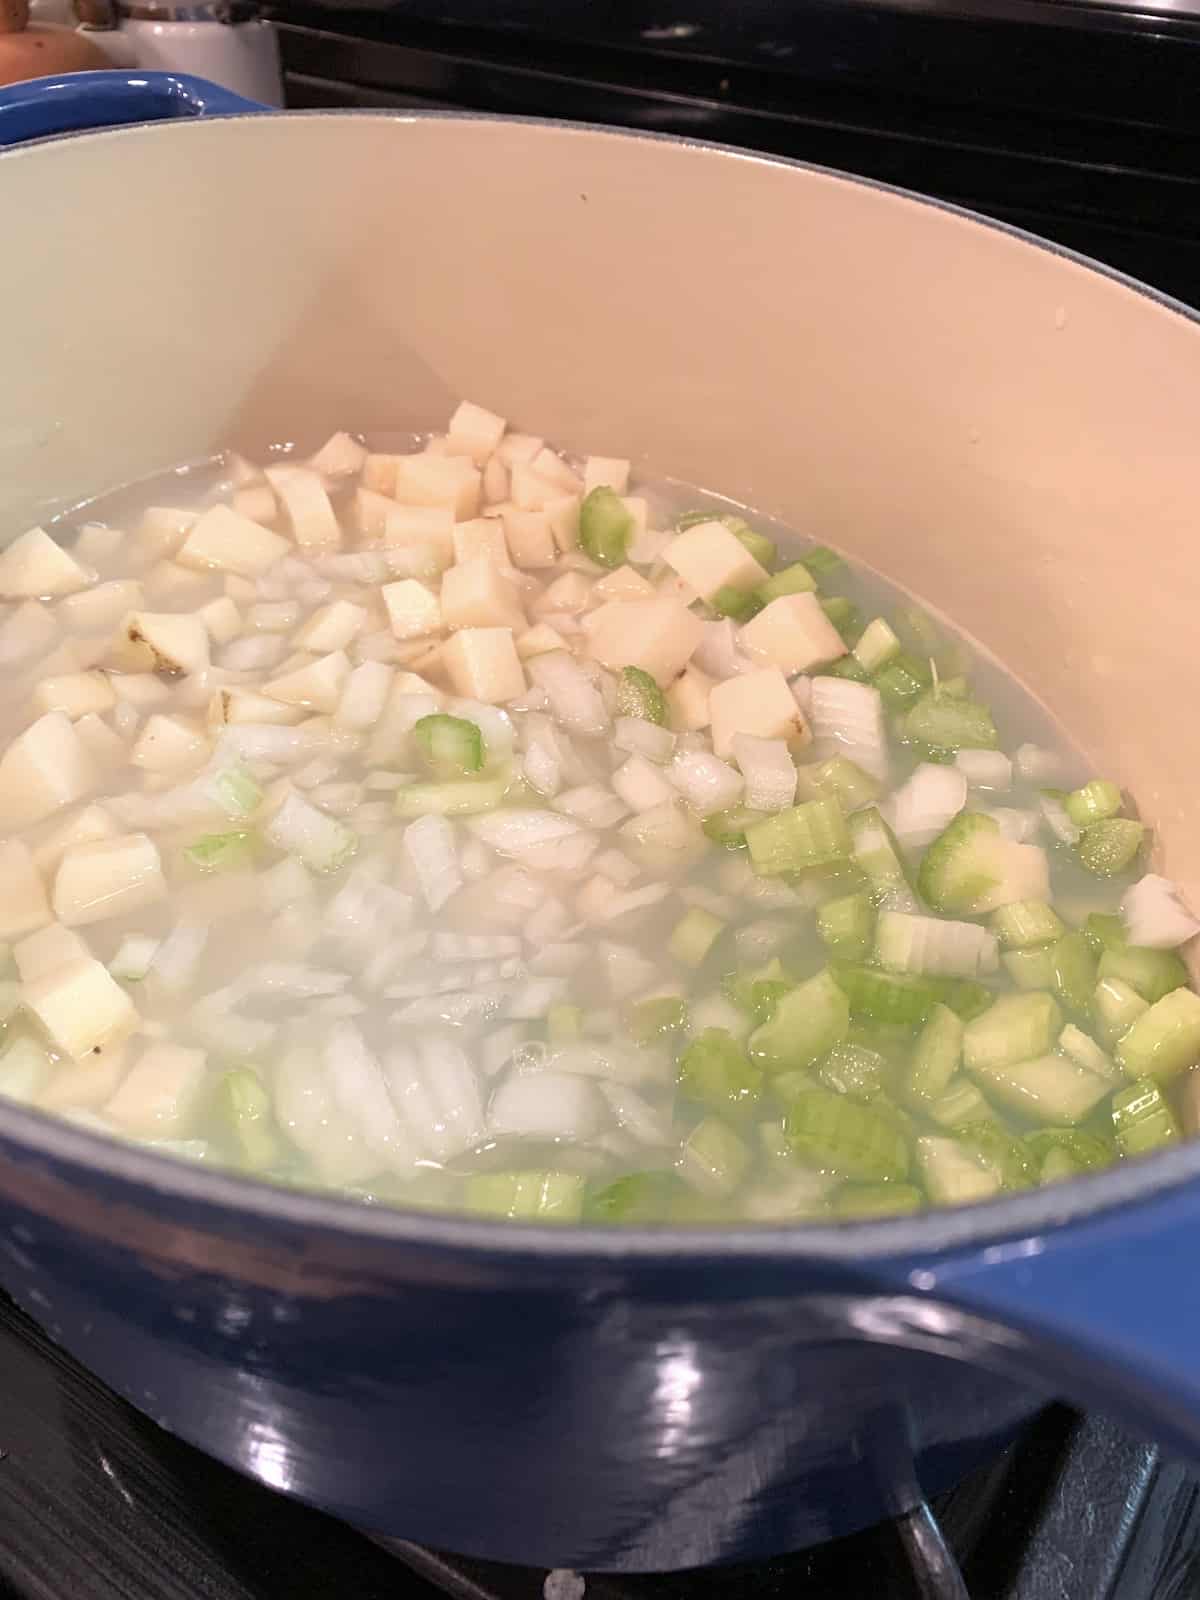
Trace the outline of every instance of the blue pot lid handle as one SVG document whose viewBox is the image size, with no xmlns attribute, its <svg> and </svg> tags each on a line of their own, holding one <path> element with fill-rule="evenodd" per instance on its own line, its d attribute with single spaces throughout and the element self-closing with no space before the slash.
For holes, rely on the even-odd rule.
<svg viewBox="0 0 1200 1600">
<path fill-rule="evenodd" d="M 102 70 L 35 79 L 0 89 L 0 148 L 42 138 L 121 125 L 182 117 L 219 116 L 263 112 L 271 109 L 199 77 L 162 71 Z"/>
</svg>

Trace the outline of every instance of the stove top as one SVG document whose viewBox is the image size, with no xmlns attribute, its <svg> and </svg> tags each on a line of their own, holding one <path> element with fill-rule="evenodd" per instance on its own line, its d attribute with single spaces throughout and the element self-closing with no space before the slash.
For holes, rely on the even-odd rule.
<svg viewBox="0 0 1200 1600">
<path fill-rule="evenodd" d="M 556 1574 L 471 1561 L 400 1543 L 383 1544 L 250 1482 L 161 1431 L 93 1379 L 7 1301 L 0 1297 L 0 1600 L 370 1600 L 435 1600 L 438 1590 L 464 1600 L 779 1600 L 851 1600 L 874 1594 L 889 1600 L 1196 1600 L 1200 1595 L 1200 1482 L 1103 1419 L 1079 1417 L 1059 1406 L 1047 1409 L 1015 1446 L 922 1515 L 773 1562 L 650 1577 Z"/>
</svg>

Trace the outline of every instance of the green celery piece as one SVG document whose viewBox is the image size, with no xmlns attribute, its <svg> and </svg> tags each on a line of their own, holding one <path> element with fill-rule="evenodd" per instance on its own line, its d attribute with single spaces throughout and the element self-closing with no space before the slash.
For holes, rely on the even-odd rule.
<svg viewBox="0 0 1200 1600">
<path fill-rule="evenodd" d="M 581 1036 L 583 1027 L 583 1010 L 576 1005 L 561 1004 L 550 1007 L 546 1015 L 546 1029 L 547 1039 L 553 1044 L 566 1043 Z"/>
<path fill-rule="evenodd" d="M 905 741 L 918 742 L 951 750 L 997 748 L 999 741 L 997 731 L 987 708 L 969 699 L 940 695 L 936 689 L 925 693 L 904 712 L 901 723 L 901 736 Z"/>
<path fill-rule="evenodd" d="M 1023 949 L 1042 945 L 1061 938 L 1067 931 L 1061 920 L 1050 905 L 1043 901 L 1022 901 L 1003 906 L 991 914 L 990 926 L 1004 949 Z"/>
<path fill-rule="evenodd" d="M 1040 1163 L 1039 1181 L 1042 1186 L 1063 1181 L 1079 1175 L 1085 1170 L 1070 1151 L 1064 1147 L 1056 1146 L 1048 1151 Z"/>
<path fill-rule="evenodd" d="M 1085 1121 L 1100 1104 L 1112 1094 L 1113 1083 L 1109 1078 L 1099 1076 L 1062 1055 L 1045 1054 L 1038 1057 L 1002 1065 L 972 1066 L 968 1069 L 993 1099 L 1019 1115 L 1045 1122 L 1076 1126 Z"/>
<path fill-rule="evenodd" d="M 573 1173 L 551 1170 L 522 1170 L 474 1174 L 466 1180 L 463 1192 L 463 1204 L 466 1210 L 516 1220 L 546 1222 L 570 1222 L 580 1220 L 583 1210 L 585 1179 Z"/>
<path fill-rule="evenodd" d="M 885 705 L 892 711 L 902 710 L 916 702 L 932 685 L 932 675 L 927 662 L 903 652 L 873 674 L 871 682 L 879 691 Z"/>
<path fill-rule="evenodd" d="M 821 669 L 823 676 L 832 676 L 860 683 L 868 683 L 870 680 L 868 672 L 854 654 L 849 653 Z"/>
<path fill-rule="evenodd" d="M 935 910 L 954 915 L 974 915 L 988 909 L 989 899 L 1004 880 L 1012 850 L 1027 847 L 1014 846 L 1002 836 L 994 818 L 980 813 L 962 811 L 925 850 L 918 873 L 917 886 L 921 897 Z"/>
<path fill-rule="evenodd" d="M 579 542 L 586 555 L 603 566 L 617 568 L 624 563 L 634 528 L 634 518 L 610 486 L 597 486 L 585 496 L 580 507 L 579 520 Z"/>
<path fill-rule="evenodd" d="M 798 1069 L 792 1069 L 787 1071 L 776 1073 L 767 1081 L 766 1088 L 785 1110 L 794 1098 L 798 1095 L 820 1086 L 819 1082 L 811 1072 Z M 782 1125 L 780 1125 L 780 1139 L 785 1154 L 791 1159 L 791 1150 L 782 1137 Z M 760 1129 L 768 1125 L 760 1124 Z"/>
<path fill-rule="evenodd" d="M 678 922 L 670 935 L 667 947 L 670 955 L 683 964 L 696 969 L 702 965 L 725 927 L 722 921 L 702 907 L 695 906 L 690 908 Z"/>
<path fill-rule="evenodd" d="M 629 1174 L 603 1186 L 589 1191 L 585 1201 L 583 1214 L 586 1220 L 604 1224 L 631 1224 L 663 1221 L 671 1214 L 672 1198 L 680 1183 L 672 1172 L 649 1171 Z"/>
<path fill-rule="evenodd" d="M 1148 1002 L 1129 984 L 1120 978 L 1101 975 L 1093 996 L 1093 1010 L 1101 1036 L 1111 1048 L 1144 1012 L 1148 1011 Z"/>
<path fill-rule="evenodd" d="M 1058 1051 L 1089 1070 L 1116 1083 L 1124 1083 L 1124 1074 L 1108 1054 L 1098 1045 L 1094 1039 L 1073 1024 L 1068 1024 L 1059 1036 L 1057 1047 Z"/>
<path fill-rule="evenodd" d="M 991 1008 L 996 998 L 995 992 L 972 979 L 930 979 L 940 1002 L 949 1008 L 965 1022 L 969 1022 Z"/>
<path fill-rule="evenodd" d="M 840 1186 L 831 1200 L 834 1214 L 847 1219 L 880 1217 L 915 1213 L 921 1209 L 924 1203 L 921 1191 L 913 1185 L 893 1182 L 874 1184 L 847 1184 Z"/>
<path fill-rule="evenodd" d="M 239 818 L 250 815 L 261 804 L 263 796 L 260 787 L 239 761 L 224 769 L 213 778 L 208 786 L 208 793 L 217 804 L 231 816 Z"/>
<path fill-rule="evenodd" d="M 830 970 L 847 997 L 851 1015 L 857 1019 L 913 1025 L 924 1022 L 940 997 L 936 986 L 923 978 L 907 974 L 894 974 L 861 964 L 836 961 L 830 963 Z"/>
<path fill-rule="evenodd" d="M 854 646 L 853 653 L 863 668 L 870 674 L 876 673 L 901 653 L 900 641 L 894 631 L 884 618 L 876 617 L 866 627 Z"/>
<path fill-rule="evenodd" d="M 710 814 L 701 824 L 703 833 L 712 841 L 728 849 L 742 849 L 746 847 L 746 829 L 767 819 L 768 814 L 742 806 L 736 806 L 726 811 Z"/>
<path fill-rule="evenodd" d="M 1001 1191 L 1002 1181 L 996 1169 L 983 1161 L 976 1147 L 965 1143 L 959 1137 L 932 1136 L 926 1135 L 916 1139 L 915 1152 L 920 1175 L 930 1199 L 935 1205 L 960 1205 L 989 1199 Z"/>
<path fill-rule="evenodd" d="M 954 765 L 957 752 L 955 748 L 918 741 L 909 740 L 906 746 L 916 762 L 933 764 Z"/>
<path fill-rule="evenodd" d="M 872 946 L 875 921 L 875 912 L 869 895 L 863 890 L 824 902 L 817 912 L 817 930 L 830 953 L 849 960 L 861 959 L 868 954 Z"/>
<path fill-rule="evenodd" d="M 826 797 L 789 808 L 746 829 L 746 840 L 754 870 L 761 875 L 776 875 L 843 860 L 850 855 L 850 835 L 842 809 L 834 797 Z"/>
<path fill-rule="evenodd" d="M 1129 947 L 1121 917 L 1117 914 L 1092 912 L 1087 916 L 1083 931 L 1098 956 L 1110 949 L 1119 950 Z"/>
<path fill-rule="evenodd" d="M 1174 951 L 1143 948 L 1125 944 L 1120 947 L 1111 947 L 1104 950 L 1099 959 L 1098 976 L 1100 980 L 1116 978 L 1127 984 L 1151 1005 L 1172 991 L 1188 984 L 1188 971 L 1182 960 Z"/>
<path fill-rule="evenodd" d="M 857 640 L 862 628 L 861 614 L 857 606 L 847 598 L 842 596 L 832 596 L 820 601 L 821 608 L 848 645 Z"/>
<path fill-rule="evenodd" d="M 708 1116 L 695 1127 L 684 1145 L 683 1165 L 711 1194 L 728 1195 L 738 1188 L 750 1168 L 751 1153 L 745 1144 L 727 1123 L 714 1116 Z"/>
<path fill-rule="evenodd" d="M 1165 1083 L 1200 1062 L 1200 996 L 1190 989 L 1178 988 L 1159 999 L 1138 1017 L 1118 1041 L 1116 1047 L 1117 1059 L 1128 1077 Z"/>
<path fill-rule="evenodd" d="M 769 571 L 777 556 L 777 548 L 775 542 L 766 535 L 754 529 L 740 517 L 726 516 L 721 519 L 752 557 L 765 569 Z"/>
<path fill-rule="evenodd" d="M 203 835 L 183 851 L 185 859 L 202 872 L 213 872 L 242 870 L 253 865 L 255 850 L 255 836 L 247 831 L 232 831 L 225 833 Z"/>
<path fill-rule="evenodd" d="M 441 778 L 467 777 L 480 771 L 484 767 L 485 749 L 481 730 L 474 722 L 442 713 L 435 713 L 419 719 L 413 728 L 415 740 L 430 768 Z"/>
<path fill-rule="evenodd" d="M 967 1023 L 963 1037 L 963 1061 L 968 1070 L 1000 1068 L 1048 1054 L 1053 1048 L 1062 1026 L 1061 1012 L 1053 996 L 1043 992 L 1030 992 L 1017 995 L 1000 995 L 986 1012 Z"/>
<path fill-rule="evenodd" d="M 952 677 L 940 678 L 938 684 L 938 693 L 941 698 L 965 699 L 969 698 L 970 686 L 969 681 L 964 674 Z"/>
<path fill-rule="evenodd" d="M 756 592 L 764 604 L 790 594 L 813 591 L 818 587 L 815 578 L 803 564 L 798 562 L 783 569 L 761 584 Z"/>
<path fill-rule="evenodd" d="M 1090 1012 L 1092 998 L 1097 980 L 1097 960 L 1083 932 L 1075 931 L 1064 935 L 1049 948 L 1053 967 L 1053 987 L 1060 1001 L 1072 1011 L 1085 1014 Z"/>
<path fill-rule="evenodd" d="M 1117 816 L 1122 808 L 1123 800 L 1120 788 L 1108 780 L 1094 780 L 1066 795 L 1062 803 L 1070 819 L 1080 828 L 1085 828 L 1093 823 Z"/>
<path fill-rule="evenodd" d="M 1113 1145 L 1095 1135 L 1076 1128 L 1058 1127 L 1046 1127 L 1027 1134 L 1024 1141 L 1036 1162 L 1043 1162 L 1052 1151 L 1061 1150 L 1069 1154 L 1079 1170 L 1099 1170 L 1112 1164 L 1116 1153 Z"/>
<path fill-rule="evenodd" d="M 976 1084 L 963 1077 L 955 1078 L 944 1092 L 924 1105 L 923 1110 L 930 1120 L 940 1127 L 950 1131 L 995 1120 L 995 1114 Z"/>
<path fill-rule="evenodd" d="M 843 568 L 845 564 L 844 558 L 835 551 L 826 546 L 813 546 L 801 559 L 802 563 L 818 582 Z"/>
<path fill-rule="evenodd" d="M 824 1086 L 856 1100 L 869 1101 L 875 1098 L 885 1086 L 890 1076 L 890 1064 L 882 1055 L 866 1046 L 848 1039 L 834 1046 L 818 1067 L 818 1078 Z"/>
<path fill-rule="evenodd" d="M 1034 1182 L 1032 1162 L 1023 1142 L 1015 1135 L 997 1123 L 986 1122 L 974 1124 L 956 1131 L 955 1137 L 974 1153 L 983 1165 L 995 1173 L 1004 1189 L 1017 1190 L 1032 1187 Z"/>
<path fill-rule="evenodd" d="M 774 1013 L 781 998 L 795 986 L 795 981 L 789 976 L 778 957 L 774 957 L 760 968 L 750 971 L 738 971 L 726 975 L 722 984 L 723 992 L 732 1003 L 761 1023 L 768 1021 Z"/>
<path fill-rule="evenodd" d="M 416 817 L 428 814 L 451 816 L 477 814 L 495 809 L 511 796 L 512 778 L 508 770 L 491 776 L 436 783 L 420 783 L 409 785 L 396 791 L 395 810 L 399 817 Z"/>
<path fill-rule="evenodd" d="M 850 893 L 856 893 L 869 888 L 868 880 L 857 865 L 851 860 L 844 860 L 806 869 L 800 873 L 788 875 L 788 881 L 803 887 L 806 897 L 815 906 Z"/>
<path fill-rule="evenodd" d="M 270 1095 L 256 1073 L 248 1068 L 239 1068 L 225 1074 L 217 1087 L 216 1108 L 223 1126 L 227 1128 L 237 1148 L 242 1164 L 254 1170 L 272 1168 L 280 1159 L 280 1145 L 273 1118 Z"/>
<path fill-rule="evenodd" d="M 847 1179 L 866 1181 L 901 1181 L 907 1177 L 910 1163 L 908 1140 L 894 1118 L 870 1105 L 858 1103 L 827 1089 L 812 1089 L 793 1097 L 784 1121 L 785 1138 L 802 1161 Z"/>
<path fill-rule="evenodd" d="M 1004 952 L 1001 958 L 1002 964 L 1015 985 L 1019 988 L 1027 990 L 1053 990 L 1056 983 L 1056 968 L 1052 951 L 1054 946 L 1042 946 Z"/>
<path fill-rule="evenodd" d="M 1157 1083 L 1143 1078 L 1114 1095 L 1112 1101 L 1112 1117 L 1118 1148 L 1123 1156 L 1141 1155 L 1178 1143 L 1181 1137 L 1178 1121 Z"/>
<path fill-rule="evenodd" d="M 874 900 L 880 909 L 916 911 L 917 907 L 893 834 L 875 805 L 854 812 L 848 821 L 854 861 L 869 880 Z"/>
<path fill-rule="evenodd" d="M 713 611 L 720 617 L 729 618 L 740 624 L 748 621 L 762 609 L 764 603 L 755 593 L 729 585 L 722 585 L 710 596 L 708 602 Z"/>
<path fill-rule="evenodd" d="M 627 1029 L 630 1035 L 638 1044 L 649 1045 L 672 1033 L 683 1030 L 687 1025 L 687 1007 L 682 997 L 672 996 L 654 996 L 635 1003 L 627 1013 Z"/>
<path fill-rule="evenodd" d="M 817 797 L 833 795 L 848 815 L 876 802 L 882 793 L 882 784 L 855 763 L 842 756 L 835 756 L 813 765 L 799 767 L 798 774 L 800 782 Z"/>
<path fill-rule="evenodd" d="M 1142 845 L 1146 831 L 1144 825 L 1131 819 L 1115 817 L 1092 824 L 1085 828 L 1076 848 L 1079 860 L 1087 870 L 1098 876 L 1115 876 L 1131 867 Z"/>
<path fill-rule="evenodd" d="M 826 1054 L 846 1037 L 850 1021 L 850 1006 L 843 991 L 829 971 L 823 971 L 780 997 L 772 1017 L 753 1032 L 748 1043 L 749 1054 L 771 1072 L 807 1067 Z"/>
<path fill-rule="evenodd" d="M 964 1022 L 944 1004 L 934 1003 L 912 1049 L 911 1059 L 904 1080 L 904 1093 L 911 1104 L 936 1098 L 946 1091 L 956 1076 L 961 1063 Z"/>
<path fill-rule="evenodd" d="M 667 708 L 665 698 L 657 682 L 651 674 L 635 666 L 627 666 L 622 669 L 617 681 L 617 713 L 621 716 L 639 718 L 664 727 L 667 722 Z"/>
<path fill-rule="evenodd" d="M 677 532 L 682 532 L 701 524 L 714 521 L 723 521 L 724 517 L 711 509 L 698 509 L 681 514 L 676 520 L 675 527 Z"/>
<path fill-rule="evenodd" d="M 763 1076 L 761 1068 L 751 1061 L 732 1035 L 720 1028 L 707 1028 L 692 1042 L 679 1058 L 677 1083 L 688 1098 L 715 1111 L 743 1116 L 756 1109 Z"/>
</svg>

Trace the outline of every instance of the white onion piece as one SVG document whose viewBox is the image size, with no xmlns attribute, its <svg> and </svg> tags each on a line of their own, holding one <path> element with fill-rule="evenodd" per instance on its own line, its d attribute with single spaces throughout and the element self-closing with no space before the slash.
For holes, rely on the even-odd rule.
<svg viewBox="0 0 1200 1600">
<path fill-rule="evenodd" d="M 1067 762 L 1061 754 L 1027 742 L 1018 747 L 1012 761 L 1019 777 L 1026 783 L 1037 786 L 1046 785 L 1055 787 L 1068 785 L 1069 771 Z"/>
<path fill-rule="evenodd" d="M 667 781 L 662 768 L 640 754 L 632 754 L 627 761 L 612 774 L 611 785 L 620 798 L 632 811 L 643 813 L 670 803 L 673 798 L 672 787 Z"/>
<path fill-rule="evenodd" d="M 884 910 L 877 920 L 875 957 L 885 969 L 897 972 L 972 978 L 995 971 L 998 964 L 997 942 L 994 935 L 977 924 Z"/>
<path fill-rule="evenodd" d="M 897 789 L 884 809 L 886 818 L 900 843 L 908 849 L 921 849 L 933 841 L 965 806 L 968 792 L 968 781 L 964 774 L 953 767 L 931 763 L 921 763 L 906 782 Z"/>
<path fill-rule="evenodd" d="M 159 945 L 150 970 L 156 982 L 173 991 L 181 991 L 189 987 L 193 981 L 207 942 L 209 930 L 206 926 L 180 921 Z"/>
<path fill-rule="evenodd" d="M 1172 881 L 1154 874 L 1147 874 L 1125 892 L 1119 905 L 1130 943 L 1137 946 L 1160 949 L 1174 948 L 1193 938 L 1200 930 L 1200 923 L 1183 901 L 1180 889 Z"/>
<path fill-rule="evenodd" d="M 829 676 L 818 676 L 811 679 L 810 719 L 814 738 L 836 740 L 850 760 L 881 781 L 886 781 L 888 774 L 887 742 L 882 698 L 878 690 L 869 685 Z"/>
<path fill-rule="evenodd" d="M 1016 842 L 1024 843 L 1034 839 L 1041 825 L 1041 818 L 1038 812 L 1031 809 L 1007 807 L 992 807 L 986 809 L 986 814 L 992 817 L 997 823 L 1003 836 Z"/>
<path fill-rule="evenodd" d="M 547 694 L 554 717 L 565 726 L 582 734 L 598 736 L 608 731 L 609 719 L 602 695 L 589 679 L 580 662 L 564 651 L 552 651 L 532 658 L 527 664 L 528 676 Z"/>
<path fill-rule="evenodd" d="M 736 627 L 730 618 L 705 623 L 703 637 L 692 658 L 694 664 L 710 677 L 721 680 L 755 669 L 755 663 L 738 648 Z"/>
<path fill-rule="evenodd" d="M 478 1042 L 477 1053 L 482 1071 L 487 1078 L 496 1077 L 510 1062 L 514 1054 L 524 1041 L 524 1027 L 518 1023 L 510 1023 L 493 1031 Z"/>
<path fill-rule="evenodd" d="M 409 824 L 403 834 L 403 851 L 414 872 L 423 898 L 431 911 L 436 912 L 462 887 L 463 879 L 458 864 L 453 826 L 446 818 L 435 815 L 426 815 Z"/>
<path fill-rule="evenodd" d="M 355 835 L 342 823 L 311 804 L 296 792 L 292 790 L 263 830 L 265 838 L 279 850 L 298 857 L 307 866 L 319 873 L 332 872 L 352 855 L 356 842 Z"/>
<path fill-rule="evenodd" d="M 563 1073 L 546 1073 L 529 1076 L 511 1076 L 494 1091 L 489 1111 L 490 1130 L 496 1136 L 585 1141 L 597 1136 L 606 1119 L 604 1102 L 594 1086 L 585 1079 Z"/>
<path fill-rule="evenodd" d="M 449 1154 L 459 1154 L 480 1144 L 485 1136 L 486 1122 L 478 1077 L 460 1045 L 444 1036 L 432 1035 L 420 1041 L 418 1047 L 424 1077 L 441 1120 L 444 1146 Z"/>
<path fill-rule="evenodd" d="M 705 817 L 728 809 L 738 802 L 744 787 L 744 779 L 740 773 L 716 756 L 706 751 L 684 751 L 676 755 L 667 771 L 668 779 L 698 815 Z"/>
<path fill-rule="evenodd" d="M 584 943 L 559 941 L 545 944 L 529 962 L 529 970 L 532 975 L 565 977 L 576 971 L 589 955 L 589 947 Z"/>
<path fill-rule="evenodd" d="M 411 1167 L 417 1158 L 414 1144 L 398 1114 L 380 1065 L 368 1047 L 359 1029 L 350 1020 L 341 1020 L 330 1028 L 323 1053 L 323 1060 L 333 1099 L 370 1149 L 398 1171 Z"/>
<path fill-rule="evenodd" d="M 613 826 L 625 818 L 631 809 L 608 789 L 596 784 L 578 786 L 558 795 L 553 804 L 554 810 L 571 817 L 590 827 L 603 828 Z"/>
<path fill-rule="evenodd" d="M 433 960 L 455 962 L 501 959 L 521 955 L 522 940 L 516 936 L 498 935 L 482 935 L 433 932 L 430 953 Z"/>
<path fill-rule="evenodd" d="M 606 1082 L 601 1085 L 601 1090 L 619 1124 L 631 1134 L 639 1143 L 654 1146 L 664 1146 L 673 1142 L 674 1135 L 669 1114 L 664 1114 L 655 1108 L 642 1096 L 626 1084 L 618 1082 Z"/>
<path fill-rule="evenodd" d="M 732 737 L 732 753 L 745 781 L 744 804 L 752 809 L 767 812 L 779 811 L 794 804 L 798 777 L 786 740 L 738 733 Z"/>
<path fill-rule="evenodd" d="M 508 990 L 502 987 L 495 990 L 472 992 L 459 991 L 443 996 L 427 996 L 413 1001 L 391 1014 L 390 1021 L 400 1027 L 405 1028 L 415 1024 L 438 1023 L 456 1027 L 470 1027 L 484 1023 L 499 1015 L 508 997 Z"/>
<path fill-rule="evenodd" d="M 614 749 L 628 754 L 641 756 L 648 761 L 660 764 L 669 762 L 675 750 L 676 737 L 670 730 L 639 717 L 617 717 L 614 722 L 612 744 Z"/>
<path fill-rule="evenodd" d="M 1009 757 L 999 751 L 966 749 L 958 751 L 955 758 L 955 766 L 963 773 L 971 787 L 999 791 L 1009 790 L 1012 782 L 1013 765 Z"/>
<path fill-rule="evenodd" d="M 1038 796 L 1038 806 L 1047 829 L 1058 842 L 1068 845 L 1075 845 L 1081 837 L 1081 830 L 1073 821 L 1060 802 L 1050 794 L 1043 794 Z"/>
</svg>

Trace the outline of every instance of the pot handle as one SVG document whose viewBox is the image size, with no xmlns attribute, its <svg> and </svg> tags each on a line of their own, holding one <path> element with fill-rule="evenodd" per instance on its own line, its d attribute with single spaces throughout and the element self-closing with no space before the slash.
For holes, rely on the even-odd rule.
<svg viewBox="0 0 1200 1600">
<path fill-rule="evenodd" d="M 0 148 L 46 137 L 119 125 L 177 118 L 265 112 L 271 109 L 199 77 L 163 71 L 100 70 L 33 79 L 0 89 Z"/>
<path fill-rule="evenodd" d="M 890 1313 L 901 1325 L 892 1328 L 894 1342 L 919 1344 L 1013 1376 L 1083 1407 L 1103 1411 L 1195 1463 L 1200 1460 L 1200 1187 L 1194 1180 L 1153 1198 L 1062 1223 L 1046 1231 L 925 1259 L 911 1259 L 884 1273 L 897 1297 Z"/>
</svg>

